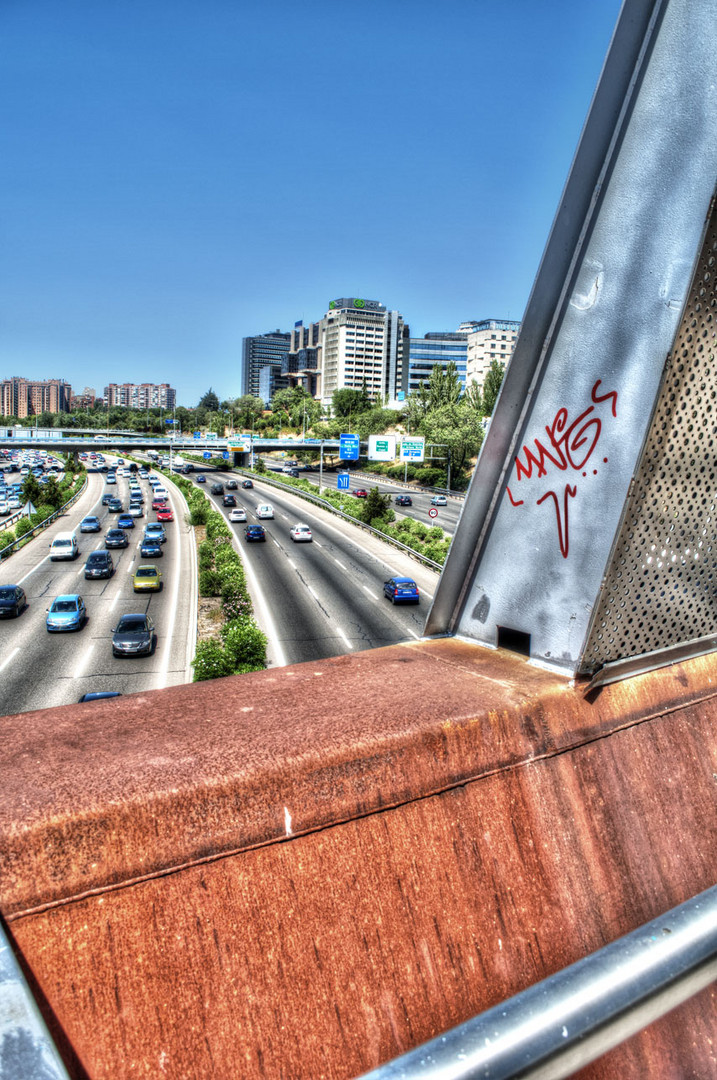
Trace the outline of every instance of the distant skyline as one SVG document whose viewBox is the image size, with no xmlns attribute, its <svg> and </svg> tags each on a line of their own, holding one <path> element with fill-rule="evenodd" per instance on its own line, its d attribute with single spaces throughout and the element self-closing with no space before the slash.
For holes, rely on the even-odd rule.
<svg viewBox="0 0 717 1080">
<path fill-rule="evenodd" d="M 108 0 L 23 0 L 0 8 L 0 92 L 4 105 L 0 137 L 0 378 L 67 379 L 75 392 L 116 382 L 167 382 L 176 388 L 178 404 L 192 406 L 211 385 L 221 399 L 239 395 L 242 338 L 320 319 L 335 296 L 374 298 L 402 313 L 414 338 L 477 318 L 521 319 L 620 7 L 618 0 L 589 5 L 557 0 L 541 6 L 522 0 L 456 0 L 451 4 L 370 0 L 357 9 L 315 0 L 305 5 L 269 0 L 260 5 L 240 0 L 146 0 L 141 5 Z"/>
</svg>

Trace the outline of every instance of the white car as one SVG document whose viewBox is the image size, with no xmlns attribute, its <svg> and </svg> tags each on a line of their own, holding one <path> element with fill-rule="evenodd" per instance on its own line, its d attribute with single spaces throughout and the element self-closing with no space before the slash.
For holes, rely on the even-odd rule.
<svg viewBox="0 0 717 1080">
<path fill-rule="evenodd" d="M 257 519 L 274 519 L 274 514 L 273 507 L 268 504 L 257 506 L 256 515 Z"/>
<path fill-rule="evenodd" d="M 300 523 L 296 523 L 290 530 L 290 535 L 293 542 L 312 542 L 312 535 L 311 530 L 308 524 Z"/>
<path fill-rule="evenodd" d="M 0 500 L 0 515 L 6 515 L 10 513 L 10 508 L 8 500 Z"/>
<path fill-rule="evenodd" d="M 12 496 L 8 501 L 8 506 L 10 511 L 22 509 L 22 503 L 20 498 L 16 496 Z"/>
<path fill-rule="evenodd" d="M 229 522 L 244 522 L 248 519 L 244 508 L 237 507 L 230 510 L 229 517 Z"/>
<path fill-rule="evenodd" d="M 431 500 L 431 506 L 447 506 L 447 499 L 445 495 L 434 495 Z"/>
<path fill-rule="evenodd" d="M 143 507 L 140 503 L 131 503 L 128 511 L 131 516 L 134 517 L 140 518 L 144 516 L 144 512 Z"/>
</svg>

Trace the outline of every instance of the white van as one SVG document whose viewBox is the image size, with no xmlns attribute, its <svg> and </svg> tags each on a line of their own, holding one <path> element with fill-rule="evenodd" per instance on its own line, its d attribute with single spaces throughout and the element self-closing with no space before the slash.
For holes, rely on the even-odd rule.
<svg viewBox="0 0 717 1080">
<path fill-rule="evenodd" d="M 79 547 L 74 533 L 68 532 L 58 533 L 50 545 L 50 558 L 52 561 L 65 559 L 75 559 L 79 554 Z"/>
</svg>

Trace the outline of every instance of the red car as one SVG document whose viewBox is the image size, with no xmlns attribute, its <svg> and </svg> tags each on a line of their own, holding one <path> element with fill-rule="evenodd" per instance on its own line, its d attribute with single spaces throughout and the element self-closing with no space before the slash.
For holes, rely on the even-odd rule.
<svg viewBox="0 0 717 1080">
<path fill-rule="evenodd" d="M 365 489 L 356 489 L 353 493 L 354 496 L 358 498 L 368 498 L 368 491 Z"/>
<path fill-rule="evenodd" d="M 158 510 L 166 507 L 167 498 L 155 498 L 152 503 L 152 510 Z"/>
<path fill-rule="evenodd" d="M 162 522 L 169 522 L 173 521 L 173 514 L 172 509 L 168 506 L 161 506 L 157 511 L 157 521 Z"/>
</svg>

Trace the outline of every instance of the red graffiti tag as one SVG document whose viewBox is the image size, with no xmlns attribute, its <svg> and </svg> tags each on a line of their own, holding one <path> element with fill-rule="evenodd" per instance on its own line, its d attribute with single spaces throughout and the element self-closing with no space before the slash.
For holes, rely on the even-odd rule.
<svg viewBox="0 0 717 1080">
<path fill-rule="evenodd" d="M 562 472 L 583 470 L 596 448 L 602 432 L 602 421 L 596 413 L 596 406 L 609 401 L 613 418 L 617 415 L 617 391 L 611 391 L 602 395 L 598 393 L 602 380 L 596 380 L 591 391 L 591 404 L 570 423 L 567 407 L 558 408 L 552 423 L 545 427 L 546 440 L 533 439 L 534 449 L 526 444 L 522 448 L 523 460 L 519 453 L 515 459 L 516 484 L 532 478 L 534 471 L 537 478 L 547 476 L 550 466 Z M 548 499 L 552 498 L 557 521 L 559 547 L 563 557 L 567 559 L 569 551 L 568 500 L 576 496 L 578 487 L 565 483 L 561 505 L 560 496 L 554 490 L 548 490 L 535 502 L 538 506 Z M 507 493 L 513 507 L 524 505 L 524 500 L 517 500 L 508 486 Z"/>
</svg>

